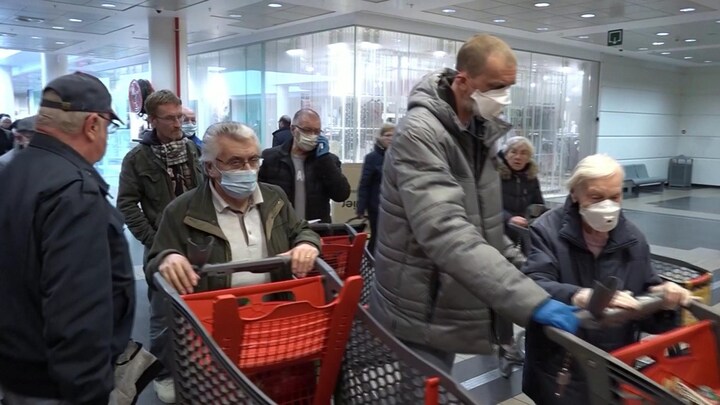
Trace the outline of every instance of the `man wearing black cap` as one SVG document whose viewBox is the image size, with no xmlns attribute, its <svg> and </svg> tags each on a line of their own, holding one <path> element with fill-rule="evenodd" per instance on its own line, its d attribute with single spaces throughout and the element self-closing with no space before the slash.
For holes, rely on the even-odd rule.
<svg viewBox="0 0 720 405">
<path fill-rule="evenodd" d="M 12 123 L 10 127 L 14 141 L 14 147 L 9 151 L 1 156 L 0 157 L 0 171 L 14 158 L 18 151 L 27 147 L 34 133 L 35 123 L 35 116 L 31 116 L 23 119 L 19 119 Z"/>
<path fill-rule="evenodd" d="M 107 200 L 108 186 L 93 166 L 105 153 L 109 126 L 119 120 L 111 106 L 111 96 L 105 86 L 95 77 L 77 72 L 54 79 L 43 91 L 32 141 L 3 171 L 5 181 L 4 194 L 13 198 L 0 198 L 0 287 L 0 385 L 5 404 L 107 404 L 113 387 L 113 363 L 128 345 L 134 316 L 135 300 L 133 273 L 121 215 Z"/>
</svg>

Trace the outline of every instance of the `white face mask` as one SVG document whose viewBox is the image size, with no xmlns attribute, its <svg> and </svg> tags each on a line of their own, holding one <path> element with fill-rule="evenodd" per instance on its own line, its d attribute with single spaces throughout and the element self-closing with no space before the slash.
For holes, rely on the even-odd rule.
<svg viewBox="0 0 720 405">
<path fill-rule="evenodd" d="M 487 120 L 491 120 L 499 116 L 505 106 L 509 105 L 511 101 L 510 92 L 510 86 L 508 86 L 503 88 L 484 92 L 475 91 L 471 96 L 475 101 L 477 110 L 480 115 Z"/>
<path fill-rule="evenodd" d="M 301 150 L 307 152 L 311 151 L 316 148 L 318 141 L 318 135 L 307 134 L 299 130 L 296 130 L 297 132 L 296 136 L 294 136 L 294 140 L 297 147 Z"/>
<path fill-rule="evenodd" d="M 188 137 L 194 136 L 197 130 L 197 125 L 195 124 L 187 123 L 182 125 L 182 130 Z"/>
<path fill-rule="evenodd" d="M 618 221 L 621 208 L 619 203 L 607 199 L 600 202 L 596 203 L 584 208 L 580 208 L 579 213 L 588 225 L 595 230 L 599 232 L 608 232 L 615 228 Z"/>
</svg>

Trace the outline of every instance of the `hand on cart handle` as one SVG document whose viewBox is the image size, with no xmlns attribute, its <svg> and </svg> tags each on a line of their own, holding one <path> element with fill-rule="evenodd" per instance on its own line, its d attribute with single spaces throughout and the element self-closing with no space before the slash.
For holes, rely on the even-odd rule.
<svg viewBox="0 0 720 405">
<path fill-rule="evenodd" d="M 300 243 L 292 249 L 280 255 L 281 256 L 288 256 L 291 260 L 292 273 L 299 278 L 305 277 L 314 267 L 315 261 L 319 254 L 319 250 L 314 245 L 307 243 Z"/>
<path fill-rule="evenodd" d="M 639 308 L 639 304 L 630 291 L 616 291 L 608 305 L 609 308 L 618 308 L 631 310 L 635 310 Z M 587 309 L 594 291 L 590 288 L 581 288 L 572 296 L 571 300 L 572 304 L 582 309 Z"/>
<path fill-rule="evenodd" d="M 698 300 L 702 298 L 698 297 L 694 297 L 690 291 L 673 282 L 666 281 L 662 284 L 650 287 L 649 291 L 655 293 L 662 293 L 664 296 L 664 309 L 674 309 L 678 307 L 678 305 L 686 307 L 691 303 L 693 299 Z"/>
<path fill-rule="evenodd" d="M 177 253 L 171 253 L 163 259 L 159 267 L 159 271 L 163 278 L 169 282 L 181 294 L 185 294 L 192 293 L 199 280 L 199 277 L 186 257 Z"/>
</svg>

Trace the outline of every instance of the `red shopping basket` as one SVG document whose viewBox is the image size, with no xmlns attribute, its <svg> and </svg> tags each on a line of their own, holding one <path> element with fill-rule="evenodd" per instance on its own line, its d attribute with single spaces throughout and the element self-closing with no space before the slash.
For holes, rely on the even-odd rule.
<svg viewBox="0 0 720 405">
<path fill-rule="evenodd" d="M 311 225 L 311 229 L 321 234 L 321 257 L 339 276 L 342 279 L 355 275 L 360 275 L 363 256 L 366 251 L 367 234 L 363 232 L 358 233 L 354 227 L 348 224 L 329 224 L 320 223 Z M 310 273 L 313 275 L 318 273 Z"/>
<path fill-rule="evenodd" d="M 639 362 L 650 363 L 642 368 L 641 372 L 653 381 L 663 384 L 671 378 L 676 377 L 692 388 L 709 387 L 720 393 L 720 371 L 718 361 L 717 337 L 714 330 L 715 324 L 709 320 L 703 320 L 689 326 L 681 327 L 657 336 L 636 343 L 620 349 L 611 354 L 618 359 L 632 366 Z M 639 399 L 626 399 L 625 404 L 629 405 L 642 404 L 646 398 L 632 386 L 626 385 L 622 388 Z"/>
</svg>

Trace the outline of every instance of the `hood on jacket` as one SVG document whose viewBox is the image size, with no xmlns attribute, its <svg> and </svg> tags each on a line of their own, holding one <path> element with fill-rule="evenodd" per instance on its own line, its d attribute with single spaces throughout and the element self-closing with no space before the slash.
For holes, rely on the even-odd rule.
<svg viewBox="0 0 720 405">
<path fill-rule="evenodd" d="M 157 145 L 161 144 L 154 129 L 145 129 L 142 133 L 140 137 L 140 143 L 146 145 Z"/>
<path fill-rule="evenodd" d="M 532 158 L 531 158 L 523 169 L 519 171 L 516 171 L 512 169 L 506 159 L 503 151 L 499 151 L 498 156 L 497 169 L 499 173 L 502 180 L 510 180 L 513 173 L 521 173 L 526 175 L 527 179 L 532 180 L 536 178 L 539 168 Z"/>
<path fill-rule="evenodd" d="M 423 107 L 429 110 L 442 124 L 450 134 L 458 134 L 465 131 L 465 127 L 460 121 L 455 110 L 454 94 L 451 88 L 451 84 L 458 72 L 453 69 L 447 68 L 428 74 L 426 74 L 411 91 L 408 102 L 408 110 L 417 107 Z M 503 136 L 511 129 L 512 125 L 498 118 L 491 120 L 486 120 L 476 113 L 473 118 L 478 127 L 484 126 L 485 132 L 493 135 L 482 141 L 489 147 L 498 139 Z"/>
</svg>

